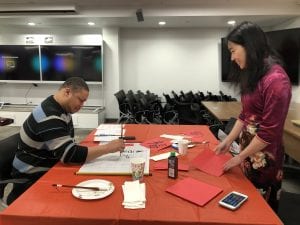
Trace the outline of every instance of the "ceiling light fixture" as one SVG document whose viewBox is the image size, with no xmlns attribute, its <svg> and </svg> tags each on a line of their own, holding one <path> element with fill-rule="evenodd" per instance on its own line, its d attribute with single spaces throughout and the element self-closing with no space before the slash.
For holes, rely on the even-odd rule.
<svg viewBox="0 0 300 225">
<path fill-rule="evenodd" d="M 166 22 L 165 21 L 161 21 L 158 23 L 161 27 L 162 26 L 166 25 Z"/>
<path fill-rule="evenodd" d="M 226 24 L 234 26 L 236 23 L 236 21 L 234 20 L 230 20 L 226 22 L 228 23 Z"/>
<path fill-rule="evenodd" d="M 88 22 L 89 27 L 90 26 L 94 26 L 96 24 L 93 22 Z"/>
<path fill-rule="evenodd" d="M 35 26 L 36 24 L 33 22 L 28 22 L 27 25 L 31 26 Z"/>
</svg>

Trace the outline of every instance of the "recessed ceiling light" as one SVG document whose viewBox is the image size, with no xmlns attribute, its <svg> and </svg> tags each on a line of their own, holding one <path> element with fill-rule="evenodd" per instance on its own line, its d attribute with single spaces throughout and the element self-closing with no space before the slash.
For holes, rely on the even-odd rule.
<svg viewBox="0 0 300 225">
<path fill-rule="evenodd" d="M 163 26 L 167 23 L 165 21 L 161 21 L 158 23 L 160 26 Z"/>
<path fill-rule="evenodd" d="M 27 25 L 31 26 L 35 26 L 36 24 L 33 22 L 28 22 Z"/>
<path fill-rule="evenodd" d="M 226 24 L 234 26 L 236 23 L 236 21 L 234 20 L 230 20 L 226 22 L 228 23 Z"/>
<path fill-rule="evenodd" d="M 89 27 L 90 26 L 94 26 L 96 24 L 93 22 L 88 22 Z"/>
</svg>

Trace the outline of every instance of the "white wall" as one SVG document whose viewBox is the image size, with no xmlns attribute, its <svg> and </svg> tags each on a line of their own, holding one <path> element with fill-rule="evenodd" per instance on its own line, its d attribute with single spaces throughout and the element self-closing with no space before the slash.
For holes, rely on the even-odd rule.
<svg viewBox="0 0 300 225">
<path fill-rule="evenodd" d="M 143 91 L 149 90 L 160 95 L 163 93 L 169 93 L 173 90 L 177 92 L 181 90 L 185 92 L 191 90 L 195 92 L 198 91 L 218 93 L 219 89 L 228 92 L 228 87 L 224 84 L 220 82 L 220 39 L 226 34 L 227 30 L 213 29 L 128 29 L 121 30 L 120 37 L 121 67 L 121 86 L 126 91 L 130 89 L 134 91 L 140 90 Z"/>
<path fill-rule="evenodd" d="M 106 108 L 105 113 L 107 118 L 119 118 L 119 112 L 118 103 L 114 95 L 117 91 L 121 89 L 120 82 L 120 70 L 119 41 L 119 29 L 110 27 L 110 28 L 103 28 L 104 50 L 104 81 L 103 79 L 104 87 L 105 104 Z"/>
</svg>

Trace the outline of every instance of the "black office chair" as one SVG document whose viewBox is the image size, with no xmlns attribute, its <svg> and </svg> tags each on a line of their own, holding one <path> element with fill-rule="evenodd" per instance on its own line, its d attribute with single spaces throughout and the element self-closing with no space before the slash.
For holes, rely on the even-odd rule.
<svg viewBox="0 0 300 225">
<path fill-rule="evenodd" d="M 226 134 L 229 134 L 234 126 L 236 122 L 237 119 L 233 117 L 230 117 L 225 126 L 224 131 Z"/>
<path fill-rule="evenodd" d="M 127 100 L 126 94 L 123 89 L 121 90 L 120 90 L 114 94 L 118 102 L 119 109 L 120 113 L 119 114 L 119 118 L 117 122 L 120 123 L 133 123 L 134 119 L 134 115 L 133 117 L 131 110 L 130 112 L 130 106 Z"/>
<path fill-rule="evenodd" d="M 217 139 L 218 137 L 218 132 L 220 128 L 224 133 L 228 135 L 231 131 L 234 126 L 237 119 L 233 117 L 230 117 L 228 121 L 226 123 L 216 122 L 216 123 L 209 126 L 209 127 L 211 131 L 215 136 Z M 239 138 L 238 138 L 234 141 L 238 142 L 239 140 Z"/>
<path fill-rule="evenodd" d="M 0 141 L 0 155 L 1 153 L 0 162 L 0 204 L 4 206 L 4 207 L 8 206 L 6 204 L 3 200 L 5 188 L 6 187 L 8 183 L 24 183 L 28 181 L 28 179 L 13 179 L 11 176 L 12 166 L 13 158 L 14 160 L 15 153 L 18 147 L 19 135 L 19 133 L 18 133 Z"/>
<path fill-rule="evenodd" d="M 179 124 L 178 115 L 178 113 L 176 109 L 175 108 L 175 104 L 176 104 L 170 96 L 171 95 L 167 94 L 163 93 L 163 94 L 165 98 L 166 102 L 163 108 L 163 114 L 162 116 L 164 125 L 165 124 Z"/>
</svg>

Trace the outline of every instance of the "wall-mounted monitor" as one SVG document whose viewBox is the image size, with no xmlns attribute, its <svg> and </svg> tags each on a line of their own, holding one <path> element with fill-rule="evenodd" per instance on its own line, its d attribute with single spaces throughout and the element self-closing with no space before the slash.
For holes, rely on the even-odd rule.
<svg viewBox="0 0 300 225">
<path fill-rule="evenodd" d="M 295 85 L 299 85 L 300 68 L 300 28 L 290 29 L 267 32 L 266 33 L 272 47 L 280 54 L 285 65 L 285 69 L 289 77 L 292 84 Z M 225 38 L 221 38 L 221 78 L 223 82 L 229 82 L 230 80 L 229 76 L 230 64 L 230 54 L 228 50 L 227 45 Z"/>
<path fill-rule="evenodd" d="M 281 56 L 284 62 L 285 69 L 292 83 L 292 84 L 297 85 L 299 84 L 299 71 L 300 63 L 300 30 L 299 28 L 297 29 L 291 29 L 275 31 L 268 32 L 266 33 L 269 39 L 271 46 L 273 46 L 276 50 Z"/>
<path fill-rule="evenodd" d="M 230 53 L 228 49 L 226 40 L 225 38 L 221 38 L 221 78 L 222 82 L 229 82 L 231 81 L 229 77 L 230 75 L 230 64 L 231 62 L 230 57 Z"/>
<path fill-rule="evenodd" d="M 58 46 L 48 45 L 46 46 L 41 46 L 41 59 L 42 77 L 42 81 L 46 82 L 49 81 L 65 81 L 69 77 L 74 76 L 78 76 L 82 77 L 85 81 L 90 82 L 94 82 L 98 83 L 102 82 L 102 61 L 101 46 L 75 46 L 77 45 L 69 46 Z"/>
<path fill-rule="evenodd" d="M 40 81 L 40 73 L 39 52 L 39 45 L 0 45 L 0 80 L 3 81 Z"/>
</svg>

